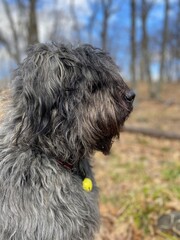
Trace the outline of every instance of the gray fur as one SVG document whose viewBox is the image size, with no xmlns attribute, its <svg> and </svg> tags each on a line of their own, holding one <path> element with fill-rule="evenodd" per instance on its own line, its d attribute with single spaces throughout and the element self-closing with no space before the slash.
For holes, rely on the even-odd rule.
<svg viewBox="0 0 180 240">
<path fill-rule="evenodd" d="M 120 76 L 118 68 L 106 53 L 89 45 L 84 45 L 76 47 L 54 44 L 38 44 L 29 48 L 27 57 L 14 73 L 12 103 L 0 130 L 0 240 L 92 240 L 99 227 L 98 193 L 90 162 L 91 156 L 95 150 L 101 151 L 105 154 L 109 153 L 112 143 L 112 139 L 119 136 L 120 130 L 132 109 L 132 102 L 127 101 L 125 96 L 129 89 Z M 93 190 L 89 192 L 84 191 L 82 187 L 82 172 L 93 180 Z M 65 163 L 71 163 L 75 168 L 73 172 L 59 165 L 58 160 Z"/>
</svg>

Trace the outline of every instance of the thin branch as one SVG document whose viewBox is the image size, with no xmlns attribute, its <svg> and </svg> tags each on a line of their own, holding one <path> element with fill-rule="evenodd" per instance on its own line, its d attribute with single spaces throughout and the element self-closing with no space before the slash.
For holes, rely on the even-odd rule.
<svg viewBox="0 0 180 240">
<path fill-rule="evenodd" d="M 11 50 L 9 42 L 7 40 L 3 35 L 1 31 L 0 32 L 0 41 L 5 47 L 10 56 L 13 56 L 12 50 Z"/>
<path fill-rule="evenodd" d="M 73 29 L 74 31 L 77 35 L 77 39 L 79 42 L 81 38 L 80 33 L 80 29 L 79 24 L 76 13 L 74 0 L 70 0 L 70 13 L 73 19 Z"/>
<path fill-rule="evenodd" d="M 20 61 L 19 47 L 18 42 L 18 35 L 15 27 L 15 23 L 14 23 L 10 9 L 7 1 L 6 0 L 2 0 L 2 2 L 4 6 L 5 11 L 7 15 L 7 19 L 8 19 L 11 29 L 13 37 L 15 48 L 15 53 L 14 55 L 15 59 L 17 62 L 18 64 Z"/>
<path fill-rule="evenodd" d="M 92 13 L 89 18 L 89 23 L 87 27 L 88 28 L 89 42 L 92 43 L 93 41 L 93 36 L 92 38 L 93 32 L 93 30 L 97 15 L 98 9 L 98 5 L 97 3 L 92 1 L 92 3 L 90 0 L 89 5 L 90 9 L 91 8 Z"/>
<path fill-rule="evenodd" d="M 126 132 L 130 133 L 141 134 L 152 137 L 159 138 L 163 138 L 171 140 L 180 140 L 180 134 L 172 132 L 164 132 L 152 129 L 140 128 L 126 126 L 123 130 Z"/>
</svg>

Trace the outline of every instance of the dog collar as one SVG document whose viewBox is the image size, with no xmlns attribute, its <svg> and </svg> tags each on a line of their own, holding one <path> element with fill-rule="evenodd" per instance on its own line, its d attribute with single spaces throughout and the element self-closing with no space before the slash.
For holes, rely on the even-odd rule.
<svg viewBox="0 0 180 240">
<path fill-rule="evenodd" d="M 76 168 L 75 168 L 74 164 L 66 162 L 64 162 L 59 159 L 57 161 L 60 165 L 66 169 L 72 171 L 70 172 L 74 172 Z"/>
<path fill-rule="evenodd" d="M 83 175 L 82 187 L 85 191 L 90 192 L 91 192 L 93 188 L 93 184 L 91 179 L 86 177 L 85 178 L 84 170 L 83 173 L 81 171 L 81 178 Z M 67 170 L 69 170 L 73 173 L 76 173 L 77 172 L 77 168 L 74 165 L 74 164 L 61 161 L 62 160 L 58 160 L 58 163 Z"/>
</svg>

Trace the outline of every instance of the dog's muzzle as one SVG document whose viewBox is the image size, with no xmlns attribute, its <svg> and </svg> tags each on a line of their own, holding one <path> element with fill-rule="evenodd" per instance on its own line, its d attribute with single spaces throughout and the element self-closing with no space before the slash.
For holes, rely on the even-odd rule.
<svg viewBox="0 0 180 240">
<path fill-rule="evenodd" d="M 128 102 L 132 103 L 134 100 L 136 95 L 135 94 L 133 90 L 129 90 L 131 91 L 127 91 L 125 94 L 125 97 Z"/>
</svg>

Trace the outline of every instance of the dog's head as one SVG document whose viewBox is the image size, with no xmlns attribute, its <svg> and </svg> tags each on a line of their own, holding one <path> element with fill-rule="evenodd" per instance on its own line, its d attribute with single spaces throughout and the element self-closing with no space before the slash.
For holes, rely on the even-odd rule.
<svg viewBox="0 0 180 240">
<path fill-rule="evenodd" d="M 54 151 L 63 156 L 69 152 L 73 155 L 77 154 L 77 156 L 97 150 L 101 151 L 105 154 L 109 152 L 113 138 L 118 136 L 121 128 L 132 110 L 132 105 L 135 95 L 127 86 L 120 75 L 119 70 L 110 56 L 99 49 L 94 48 L 89 45 L 83 45 L 75 48 L 59 44 L 38 44 L 31 47 L 28 51 L 28 56 L 16 71 L 14 83 L 14 106 L 17 110 L 17 116 L 16 121 L 19 121 L 19 126 L 16 137 L 17 142 L 21 140 L 28 142 L 37 146 L 51 142 L 51 150 L 54 145 Z M 66 150 L 62 150 L 61 146 L 65 146 Z"/>
</svg>

